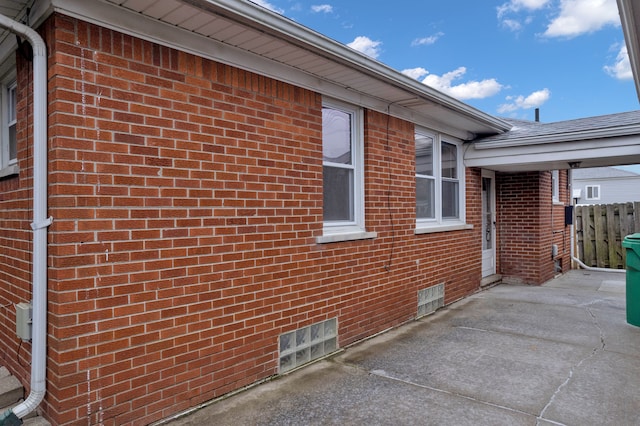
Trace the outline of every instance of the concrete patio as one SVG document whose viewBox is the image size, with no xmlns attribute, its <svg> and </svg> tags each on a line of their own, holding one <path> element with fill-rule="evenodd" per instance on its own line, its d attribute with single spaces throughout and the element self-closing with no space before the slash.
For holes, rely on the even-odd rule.
<svg viewBox="0 0 640 426">
<path fill-rule="evenodd" d="M 576 270 L 552 280 L 541 287 L 500 285 L 453 304 L 432 315 L 348 348 L 337 355 L 287 375 L 208 405 L 170 422 L 170 426 L 211 424 L 222 425 L 490 425 L 637 425 L 640 421 L 640 328 L 627 324 L 625 310 L 625 274 Z"/>
</svg>

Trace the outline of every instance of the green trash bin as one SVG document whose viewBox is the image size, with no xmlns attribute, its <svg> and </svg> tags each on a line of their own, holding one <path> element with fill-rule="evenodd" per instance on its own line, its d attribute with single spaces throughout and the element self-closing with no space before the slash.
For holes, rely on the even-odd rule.
<svg viewBox="0 0 640 426">
<path fill-rule="evenodd" d="M 631 235 L 626 236 L 621 245 L 626 249 L 626 308 L 627 322 L 632 325 L 636 326 L 640 326 L 640 233 L 636 233 Z"/>
</svg>

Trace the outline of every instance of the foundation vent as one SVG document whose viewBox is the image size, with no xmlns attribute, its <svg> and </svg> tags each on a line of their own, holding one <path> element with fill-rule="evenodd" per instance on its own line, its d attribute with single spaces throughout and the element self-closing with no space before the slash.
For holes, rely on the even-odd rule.
<svg viewBox="0 0 640 426">
<path fill-rule="evenodd" d="M 338 348 L 337 341 L 337 319 L 333 318 L 328 320 L 310 325 L 291 332 L 280 335 L 279 342 L 279 368 L 280 374 L 288 371 L 333 352 Z"/>
<path fill-rule="evenodd" d="M 427 315 L 434 312 L 438 309 L 444 306 L 444 283 L 442 283 L 437 285 L 419 290 L 418 291 L 418 297 L 417 318 Z"/>
</svg>

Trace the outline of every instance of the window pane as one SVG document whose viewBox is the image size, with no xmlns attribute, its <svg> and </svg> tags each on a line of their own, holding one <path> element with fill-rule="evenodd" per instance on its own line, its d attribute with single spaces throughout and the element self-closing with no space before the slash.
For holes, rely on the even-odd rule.
<svg viewBox="0 0 640 426">
<path fill-rule="evenodd" d="M 323 171 L 324 221 L 354 221 L 353 194 L 354 174 L 352 169 L 324 166 Z"/>
<path fill-rule="evenodd" d="M 457 181 L 442 181 L 442 216 L 447 219 L 459 217 L 459 204 L 458 199 L 459 185 Z"/>
<path fill-rule="evenodd" d="M 442 142 L 441 148 L 442 164 L 442 178 L 448 178 L 457 179 L 457 146 L 449 143 Z"/>
<path fill-rule="evenodd" d="M 8 143 L 9 147 L 9 161 L 15 160 L 17 157 L 16 120 L 17 115 L 16 110 L 17 106 L 16 91 L 16 84 L 14 83 L 9 87 L 7 88 L 8 120 L 7 124 L 8 126 L 9 139 Z"/>
<path fill-rule="evenodd" d="M 423 175 L 433 176 L 433 138 L 421 135 L 416 135 L 416 174 Z"/>
<path fill-rule="evenodd" d="M 323 110 L 323 161 L 341 164 L 352 164 L 351 129 L 351 114 L 335 109 L 325 107 Z"/>
<path fill-rule="evenodd" d="M 16 129 L 16 125 L 14 124 L 9 127 L 9 159 L 14 161 L 17 157 L 17 148 Z"/>
<path fill-rule="evenodd" d="M 428 218 L 432 219 L 435 218 L 435 183 L 433 179 L 421 178 L 416 178 L 416 217 L 423 219 Z"/>
<path fill-rule="evenodd" d="M 14 82 L 14 85 L 8 88 L 8 120 L 10 123 L 16 120 L 17 115 L 16 112 L 17 107 L 16 90 L 16 86 Z"/>
</svg>

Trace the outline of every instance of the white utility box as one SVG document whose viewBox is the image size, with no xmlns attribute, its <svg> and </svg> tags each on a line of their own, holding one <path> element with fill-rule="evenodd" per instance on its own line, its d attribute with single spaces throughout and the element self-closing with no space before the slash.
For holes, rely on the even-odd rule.
<svg viewBox="0 0 640 426">
<path fill-rule="evenodd" d="M 23 340 L 31 340 L 32 336 L 32 306 L 30 303 L 22 302 L 15 305 L 16 307 L 16 332 L 18 336 Z"/>
</svg>

